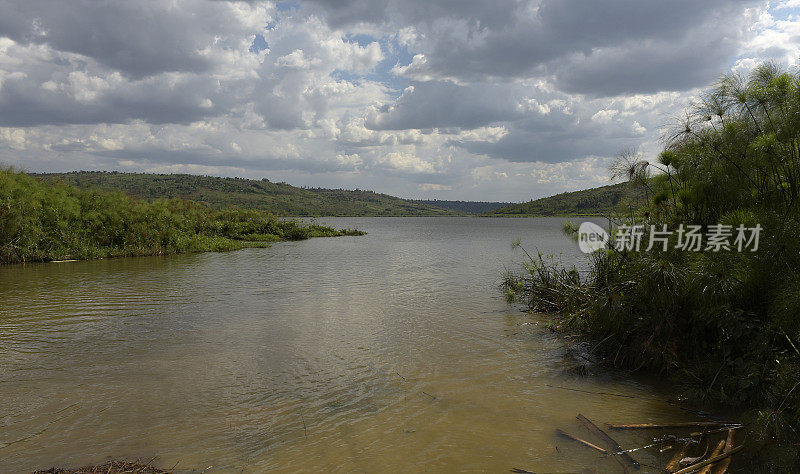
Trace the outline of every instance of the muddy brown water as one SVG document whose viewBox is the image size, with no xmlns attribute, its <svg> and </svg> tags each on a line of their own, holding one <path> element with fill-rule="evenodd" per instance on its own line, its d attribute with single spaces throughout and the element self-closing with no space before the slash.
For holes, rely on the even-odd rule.
<svg viewBox="0 0 800 474">
<path fill-rule="evenodd" d="M 194 468 L 217 472 L 309 471 L 356 472 L 498 472 L 516 468 L 542 472 L 573 472 L 588 468 L 611 473 L 619 468 L 611 459 L 553 435 L 556 427 L 597 443 L 574 419 L 579 412 L 598 423 L 690 421 L 691 416 L 664 401 L 672 395 L 656 384 L 594 367 L 582 376 L 580 360 L 568 355 L 564 342 L 546 329 L 547 317 L 527 315 L 504 301 L 497 287 L 504 268 L 516 268 L 521 255 L 509 245 L 518 238 L 528 250 L 559 254 L 564 261 L 582 262 L 576 245 L 561 234 L 562 219 L 398 218 L 325 218 L 320 222 L 366 230 L 369 235 L 276 244 L 270 248 L 221 253 L 6 266 L 0 268 L 0 472 L 24 472 L 39 468 L 99 463 L 110 457 L 151 460 L 160 467 Z M 615 431 L 614 436 L 626 449 L 647 444 L 653 433 Z M 633 454 L 646 470 L 663 466 L 667 457 L 648 449 Z M 643 397 L 629 398 L 572 391 L 556 387 Z"/>
</svg>

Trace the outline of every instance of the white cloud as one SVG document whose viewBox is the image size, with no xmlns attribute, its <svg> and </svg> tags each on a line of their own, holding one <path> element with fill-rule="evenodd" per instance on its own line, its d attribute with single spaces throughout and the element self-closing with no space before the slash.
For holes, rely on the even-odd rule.
<svg viewBox="0 0 800 474">
<path fill-rule="evenodd" d="M 463 131 L 458 134 L 457 139 L 463 141 L 486 142 L 494 143 L 501 139 L 508 134 L 508 130 L 503 126 L 499 126 L 495 127 L 482 127 Z"/>
<path fill-rule="evenodd" d="M 434 165 L 414 155 L 413 152 L 405 152 L 399 151 L 397 152 L 391 152 L 386 154 L 383 159 L 382 162 L 397 170 L 415 173 L 434 173 L 435 169 Z"/>
<path fill-rule="evenodd" d="M 12 128 L 0 128 L 0 144 L 3 144 L 13 150 L 24 150 L 26 147 L 26 135 L 25 130 Z"/>
<path fill-rule="evenodd" d="M 356 169 L 363 164 L 363 160 L 361 158 L 356 152 L 352 154 L 340 154 L 336 155 L 336 160 L 342 164 L 349 167 Z"/>
<path fill-rule="evenodd" d="M 793 8 L 800 8 L 800 0 L 785 0 L 787 1 L 779 2 L 775 2 L 778 4 L 773 7 L 777 10 L 781 10 Z"/>
<path fill-rule="evenodd" d="M 453 189 L 452 186 L 434 183 L 423 183 L 418 185 L 418 189 L 422 191 L 449 191 Z"/>
<path fill-rule="evenodd" d="M 306 58 L 302 49 L 297 49 L 288 54 L 280 57 L 276 61 L 276 65 L 280 67 L 284 67 L 296 69 L 310 69 L 311 67 L 320 63 L 320 59 L 316 58 Z"/>
<path fill-rule="evenodd" d="M 597 112 L 592 116 L 592 120 L 601 123 L 608 123 L 620 112 L 615 109 L 604 109 Z"/>
<path fill-rule="evenodd" d="M 532 98 L 526 98 L 521 101 L 520 106 L 524 108 L 527 111 L 533 111 L 537 112 L 542 115 L 546 115 L 550 113 L 551 110 L 549 105 L 541 103 L 535 98 L 531 97 Z"/>
</svg>

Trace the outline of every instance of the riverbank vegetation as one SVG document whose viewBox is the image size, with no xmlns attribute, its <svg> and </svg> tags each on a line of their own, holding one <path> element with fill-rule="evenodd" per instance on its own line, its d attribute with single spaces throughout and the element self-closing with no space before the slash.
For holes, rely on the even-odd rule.
<svg viewBox="0 0 800 474">
<path fill-rule="evenodd" d="M 758 251 L 732 249 L 691 251 L 677 248 L 677 235 L 672 235 L 667 249 L 617 249 L 613 231 L 609 247 L 593 253 L 588 274 L 535 254 L 522 274 L 508 276 L 503 286 L 510 298 L 520 298 L 533 310 L 559 313 L 555 327 L 583 332 L 592 343 L 593 351 L 613 366 L 671 374 L 679 387 L 695 401 L 740 412 L 749 431 L 751 447 L 758 444 L 761 457 L 783 468 L 797 463 L 800 416 L 800 171 L 800 77 L 765 63 L 746 77 L 727 75 L 707 91 L 668 138 L 664 151 L 651 163 L 637 159 L 636 154 L 626 153 L 612 169 L 612 174 L 624 175 L 648 194 L 648 203 L 638 213 L 613 220 L 617 227 L 633 223 L 660 226 L 698 225 L 707 230 L 716 224 L 746 227 L 762 226 Z"/>
<path fill-rule="evenodd" d="M 9 263 L 125 256 L 156 255 L 192 252 L 233 250 L 246 247 L 263 246 L 276 241 L 363 234 L 355 230 L 339 230 L 315 224 L 306 225 L 294 220 L 280 220 L 266 212 L 236 208 L 214 209 L 202 204 L 177 198 L 147 201 L 133 198 L 123 193 L 83 189 L 59 181 L 34 177 L 11 169 L 1 169 L 0 174 L 0 263 Z"/>
</svg>

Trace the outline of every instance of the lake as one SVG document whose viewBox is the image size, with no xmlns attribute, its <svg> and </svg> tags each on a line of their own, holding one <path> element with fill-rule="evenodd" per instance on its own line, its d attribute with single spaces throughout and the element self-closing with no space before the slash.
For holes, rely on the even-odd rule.
<svg viewBox="0 0 800 474">
<path fill-rule="evenodd" d="M 580 412 L 597 423 L 685 421 L 688 414 L 665 402 L 671 395 L 650 382 L 591 366 L 585 375 L 583 360 L 571 354 L 569 340 L 548 331 L 546 315 L 532 316 L 506 303 L 498 287 L 505 268 L 517 269 L 523 255 L 509 244 L 519 238 L 527 250 L 560 255 L 565 262 L 583 262 L 576 245 L 561 233 L 562 219 L 438 218 L 322 218 L 318 222 L 366 230 L 369 235 L 279 243 L 268 248 L 219 253 L 4 266 L 0 275 L 0 473 L 96 463 L 111 457 L 137 458 L 165 468 L 234 472 L 295 471 L 372 472 L 508 471 L 511 467 L 539 471 L 578 471 L 589 466 L 604 472 L 619 469 L 612 459 L 553 435 L 557 427 L 596 443 L 574 418 Z M 645 450 L 633 453 L 646 470 L 664 465 L 670 453 Z M 649 444 L 653 433 L 613 432 L 626 449 Z M 585 392 L 615 393 L 624 397 Z"/>
</svg>

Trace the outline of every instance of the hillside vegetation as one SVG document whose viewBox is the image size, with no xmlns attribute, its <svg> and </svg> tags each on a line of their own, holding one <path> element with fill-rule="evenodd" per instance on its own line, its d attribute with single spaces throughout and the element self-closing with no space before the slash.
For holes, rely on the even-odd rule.
<svg viewBox="0 0 800 474">
<path fill-rule="evenodd" d="M 190 252 L 231 250 L 255 246 L 266 246 L 268 242 L 306 239 L 312 237 L 349 235 L 362 235 L 360 231 L 338 231 L 330 227 L 315 225 L 306 226 L 292 220 L 279 220 L 267 212 L 232 208 L 219 210 L 194 202 L 176 198 L 148 201 L 131 197 L 123 193 L 79 188 L 59 181 L 42 179 L 8 169 L 0 169 L 0 263 L 5 263 L 143 255 L 155 255 Z"/>
<path fill-rule="evenodd" d="M 279 216 L 428 216 L 459 215 L 457 211 L 399 198 L 370 191 L 295 187 L 285 183 L 273 183 L 266 179 L 257 180 L 176 174 L 154 174 L 80 171 L 67 173 L 43 174 L 39 176 L 62 181 L 78 187 L 122 192 L 135 197 L 149 200 L 165 198 L 177 198 L 201 202 L 218 209 L 233 206 L 242 208 L 267 211 Z"/>
<path fill-rule="evenodd" d="M 485 213 L 486 216 L 588 216 L 611 215 L 622 211 L 626 212 L 641 207 L 646 201 L 644 187 L 629 186 L 627 182 L 590 189 L 564 193 L 523 203 L 511 204 Z"/>
</svg>

